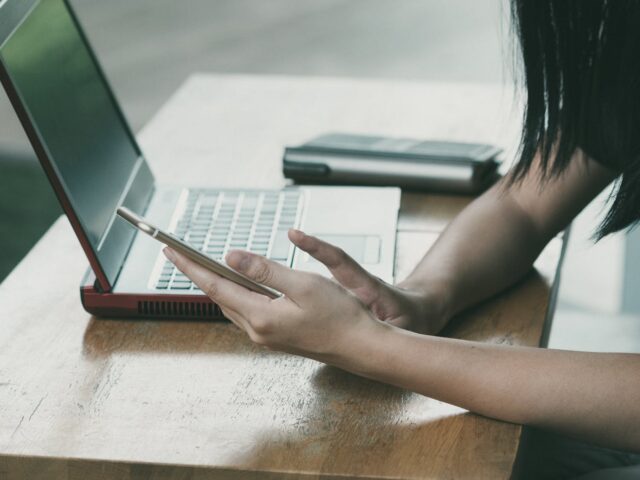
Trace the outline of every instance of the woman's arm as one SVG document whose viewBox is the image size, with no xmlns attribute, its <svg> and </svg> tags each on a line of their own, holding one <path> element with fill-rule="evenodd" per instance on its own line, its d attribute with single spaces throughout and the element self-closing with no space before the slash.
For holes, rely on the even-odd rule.
<svg viewBox="0 0 640 480">
<path fill-rule="evenodd" d="M 334 365 L 367 377 L 406 388 L 492 418 L 551 429 L 577 438 L 610 447 L 640 452 L 640 355 L 626 354 L 588 353 L 495 345 L 422 335 L 381 324 L 367 337 L 369 341 L 352 343 L 351 347 L 334 356 Z"/>
<path fill-rule="evenodd" d="M 535 166 L 523 181 L 506 189 L 504 180 L 470 204 L 447 228 L 407 279 L 399 283 L 400 287 L 427 292 L 429 298 L 438 298 L 443 322 L 463 309 L 497 293 L 515 282 L 530 270 L 534 261 L 547 243 L 558 233 L 607 185 L 615 178 L 615 174 L 577 151 L 567 171 L 543 184 L 539 180 L 539 167 Z"/>
</svg>

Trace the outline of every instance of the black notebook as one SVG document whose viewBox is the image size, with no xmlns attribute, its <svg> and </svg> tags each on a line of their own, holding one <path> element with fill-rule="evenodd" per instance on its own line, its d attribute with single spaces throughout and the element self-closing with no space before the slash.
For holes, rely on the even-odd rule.
<svg viewBox="0 0 640 480">
<path fill-rule="evenodd" d="M 485 189 L 498 178 L 499 155 L 502 150 L 492 145 L 483 144 L 358 135 L 339 133 L 330 133 L 315 138 L 299 146 L 286 148 L 283 160 L 283 171 L 285 176 L 301 183 L 369 185 L 393 185 L 416 190 L 458 193 L 478 193 Z"/>
</svg>

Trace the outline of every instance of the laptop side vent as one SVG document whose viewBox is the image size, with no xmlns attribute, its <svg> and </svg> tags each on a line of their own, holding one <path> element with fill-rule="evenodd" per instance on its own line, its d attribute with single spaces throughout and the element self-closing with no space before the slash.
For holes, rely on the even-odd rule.
<svg viewBox="0 0 640 480">
<path fill-rule="evenodd" d="M 222 318 L 223 315 L 218 305 L 212 303 L 196 302 L 176 302 L 154 301 L 140 301 L 138 304 L 138 313 L 145 316 L 156 317 L 166 317 L 170 318 L 174 317 L 187 318 Z"/>
</svg>

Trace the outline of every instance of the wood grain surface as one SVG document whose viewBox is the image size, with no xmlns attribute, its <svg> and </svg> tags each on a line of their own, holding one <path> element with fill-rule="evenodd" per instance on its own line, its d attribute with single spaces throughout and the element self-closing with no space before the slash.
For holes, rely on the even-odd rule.
<svg viewBox="0 0 640 480">
<path fill-rule="evenodd" d="M 255 346 L 231 324 L 220 322 L 137 321 L 94 319 L 81 309 L 77 284 L 87 264 L 66 220 L 61 218 L 0 287 L 0 479 L 175 479 L 456 478 L 509 478 L 520 435 L 520 427 L 484 418 L 430 398 L 368 380 L 303 358 L 269 351 Z M 285 184 L 278 168 L 283 144 L 295 142 L 327 129 L 426 137 L 468 138 L 508 145 L 506 131 L 499 128 L 501 90 L 490 86 L 387 83 L 329 79 L 308 79 L 198 75 L 186 83 L 142 133 L 140 139 L 159 180 L 201 185 L 276 187 Z M 562 239 L 555 239 L 538 259 L 535 271 L 516 286 L 454 320 L 444 333 L 456 337 L 499 343 L 537 346 L 550 305 L 561 259 Z M 469 198 L 415 194 L 404 195 L 398 236 L 397 278 L 404 277 Z"/>
</svg>

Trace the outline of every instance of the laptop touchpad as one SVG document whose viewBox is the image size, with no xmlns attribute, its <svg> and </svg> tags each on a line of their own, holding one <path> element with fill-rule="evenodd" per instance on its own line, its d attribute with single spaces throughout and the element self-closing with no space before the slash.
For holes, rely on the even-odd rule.
<svg viewBox="0 0 640 480">
<path fill-rule="evenodd" d="M 381 240 L 379 236 L 369 235 L 355 235 L 317 234 L 311 234 L 342 249 L 359 263 L 364 264 L 375 264 L 379 263 L 380 259 Z M 304 252 L 301 260 L 305 263 L 317 263 L 317 261 Z"/>
</svg>

